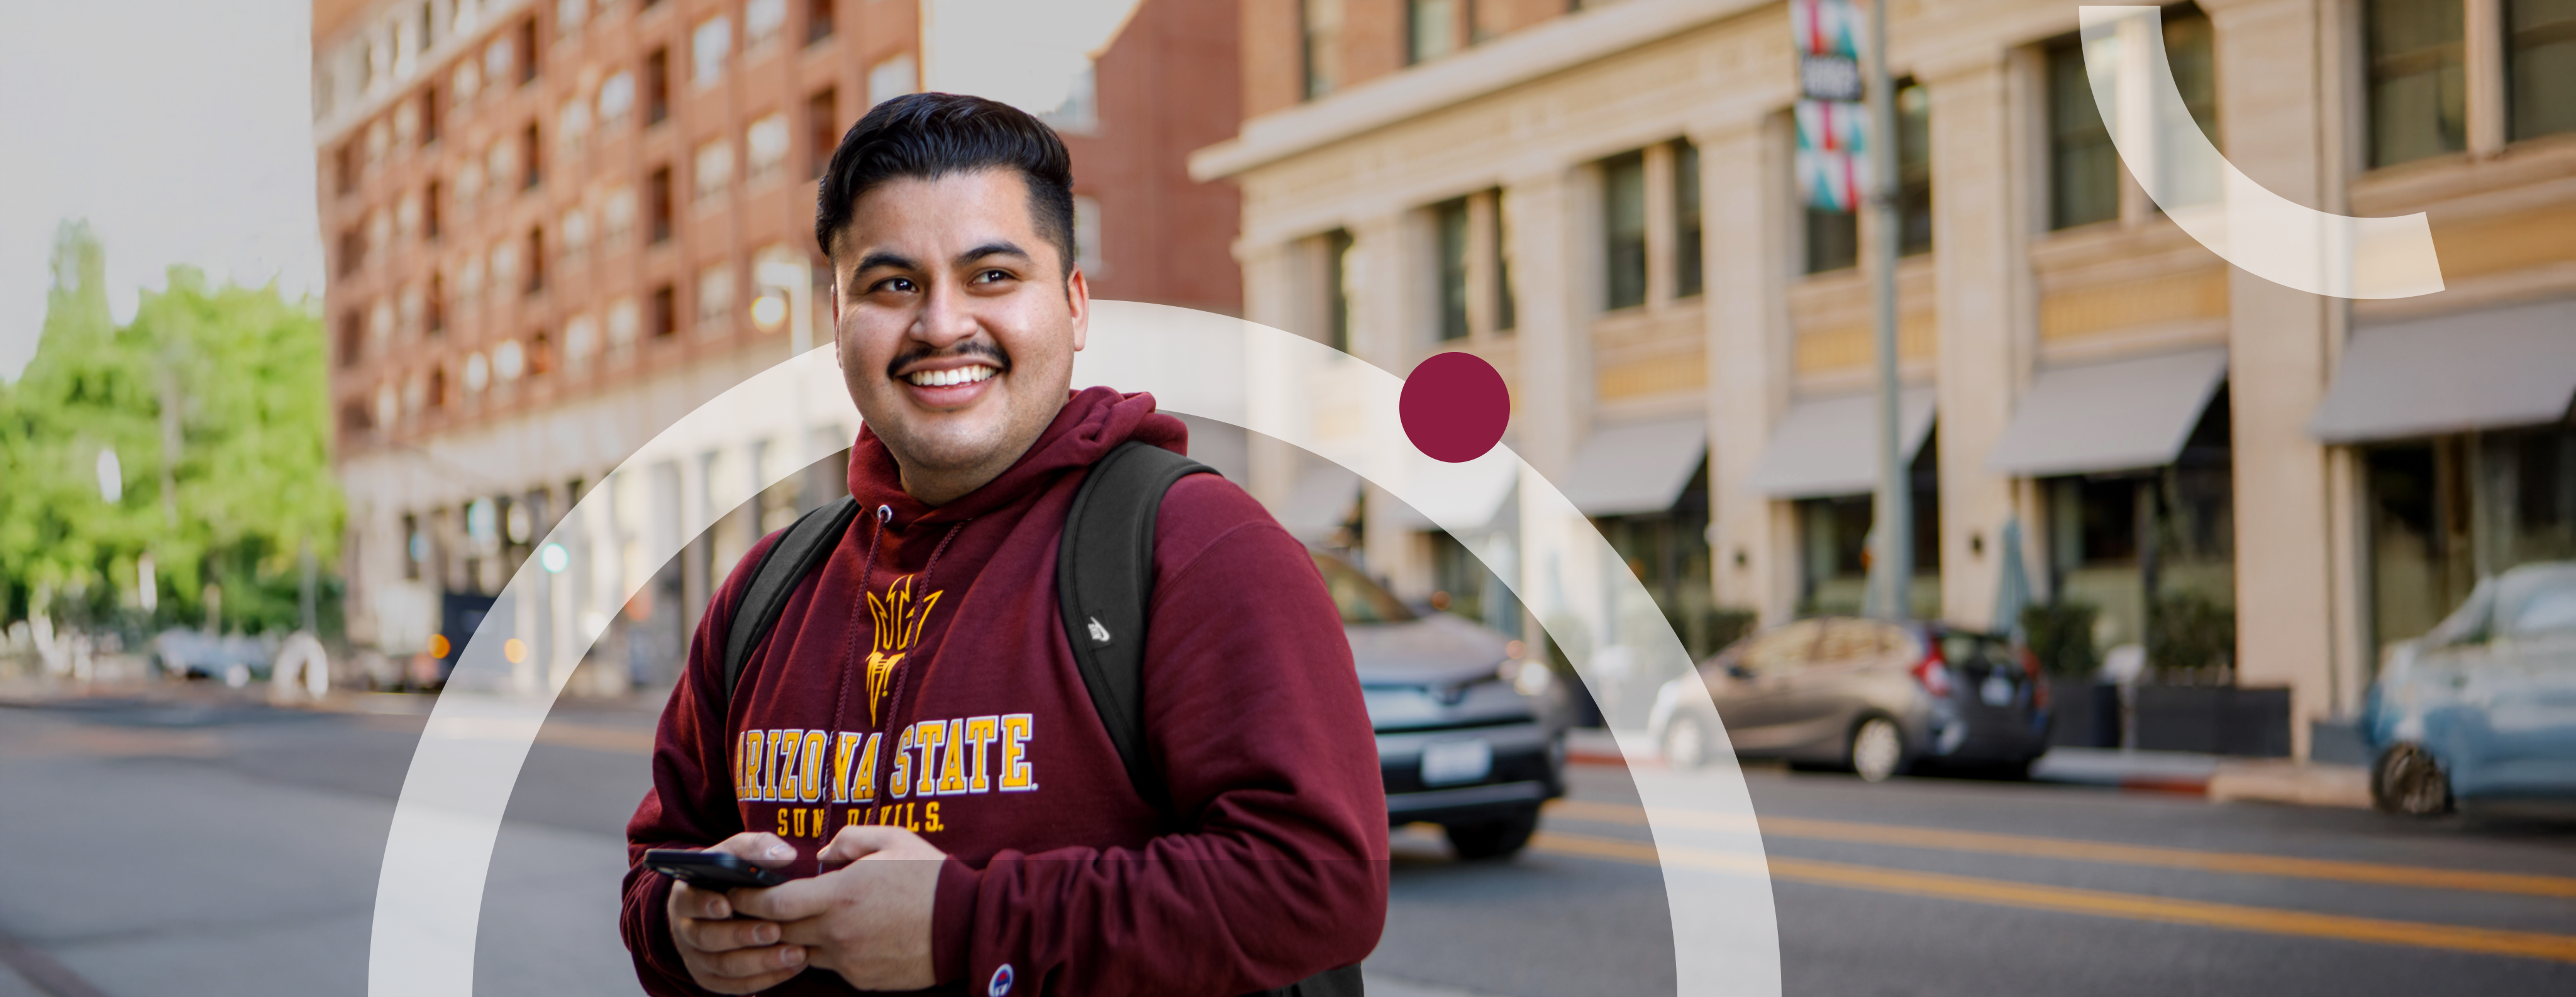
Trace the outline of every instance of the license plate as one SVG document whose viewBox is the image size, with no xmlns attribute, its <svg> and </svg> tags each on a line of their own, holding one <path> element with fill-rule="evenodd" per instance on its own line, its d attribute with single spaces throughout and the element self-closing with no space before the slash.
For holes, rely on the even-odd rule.
<svg viewBox="0 0 2576 997">
<path fill-rule="evenodd" d="M 1491 773 L 1492 753 L 1489 743 L 1479 740 L 1435 742 L 1425 746 L 1421 762 L 1421 776 L 1425 785 L 1438 786 L 1482 781 Z"/>
<path fill-rule="evenodd" d="M 1991 676 L 1981 684 L 1981 697 L 1987 705 L 1999 707 L 2009 706 L 2014 702 L 2018 689 L 2010 679 L 1999 675 Z"/>
</svg>

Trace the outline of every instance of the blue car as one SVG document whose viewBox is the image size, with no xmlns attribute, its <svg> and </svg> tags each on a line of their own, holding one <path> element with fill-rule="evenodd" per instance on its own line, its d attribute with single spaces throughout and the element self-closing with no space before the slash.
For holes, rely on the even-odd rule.
<svg viewBox="0 0 2576 997">
<path fill-rule="evenodd" d="M 2459 609 L 2425 636 L 2393 646 L 2363 709 L 2362 730 L 2375 755 L 2371 786 L 2374 802 L 2385 811 L 2423 817 L 2448 812 L 2462 804 L 2576 804 L 2576 561 L 2527 564 L 2481 582 Z"/>
</svg>

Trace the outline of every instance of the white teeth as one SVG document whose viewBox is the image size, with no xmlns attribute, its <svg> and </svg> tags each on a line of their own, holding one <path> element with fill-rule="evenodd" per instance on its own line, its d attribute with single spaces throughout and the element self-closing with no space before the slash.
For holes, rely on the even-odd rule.
<svg viewBox="0 0 2576 997">
<path fill-rule="evenodd" d="M 908 376 L 908 380 L 918 386 L 931 387 L 951 386 L 982 381 L 996 373 L 995 368 L 978 365 L 968 367 L 945 370 L 917 372 Z"/>
</svg>

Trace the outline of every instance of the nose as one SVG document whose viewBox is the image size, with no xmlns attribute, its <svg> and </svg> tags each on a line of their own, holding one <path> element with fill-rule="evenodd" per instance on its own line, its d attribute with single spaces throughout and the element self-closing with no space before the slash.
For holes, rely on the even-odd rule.
<svg viewBox="0 0 2576 997">
<path fill-rule="evenodd" d="M 908 333 L 911 337 L 935 349 L 944 349 L 971 338 L 977 333 L 979 325 L 968 305 L 967 297 L 953 281 L 939 280 L 932 283 L 924 297 L 923 305 Z"/>
</svg>

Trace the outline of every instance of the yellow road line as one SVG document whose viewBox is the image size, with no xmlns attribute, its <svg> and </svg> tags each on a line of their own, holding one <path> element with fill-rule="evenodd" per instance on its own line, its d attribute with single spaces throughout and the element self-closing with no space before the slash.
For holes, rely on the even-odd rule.
<svg viewBox="0 0 2576 997">
<path fill-rule="evenodd" d="M 1766 866 L 1773 879 L 2011 907 L 2205 927 L 2576 962 L 2576 936 L 2377 919 L 2188 900 L 1772 856 Z M 1544 831 L 1534 837 L 1530 846 L 1547 853 L 1658 866 L 1663 864 L 1740 874 L 1755 864 L 1753 856 L 1681 846 L 1668 846 Z"/>
<path fill-rule="evenodd" d="M 2576 878 L 2405 866 L 2248 853 L 2219 852 L 2020 835 L 1798 818 L 1762 817 L 1758 825 L 1764 836 L 1849 842 L 2165 868 L 2453 890 L 2576 898 Z M 1645 810 L 1633 806 L 1562 800 L 1550 805 L 1549 813 L 1572 819 L 1643 826 L 1646 822 Z M 1698 811 L 1674 811 L 1661 817 L 1683 828 L 1726 831 L 1748 831 L 1747 821 L 1739 816 Z"/>
</svg>

